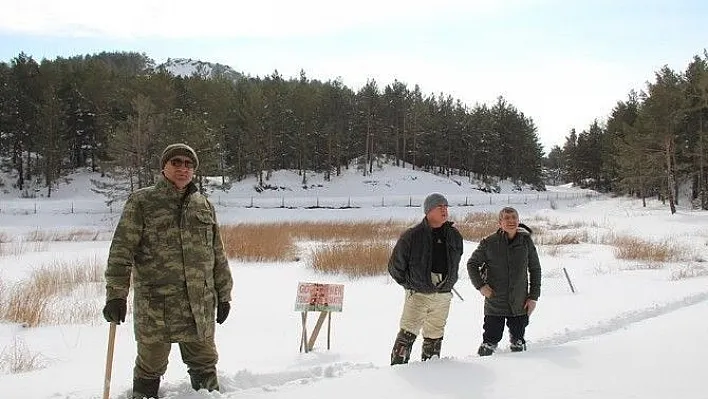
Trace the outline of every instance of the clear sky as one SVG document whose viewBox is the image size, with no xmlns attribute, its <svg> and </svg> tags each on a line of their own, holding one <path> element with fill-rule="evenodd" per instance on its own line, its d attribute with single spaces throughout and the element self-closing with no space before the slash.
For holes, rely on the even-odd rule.
<svg viewBox="0 0 708 399">
<path fill-rule="evenodd" d="M 142 51 L 159 63 L 171 58 L 189 58 L 221 63 L 252 76 L 264 76 L 277 70 L 286 77 L 297 76 L 302 68 L 310 78 L 325 80 L 339 78 L 355 91 L 369 79 L 375 79 L 381 88 L 397 79 L 412 87 L 418 83 L 424 93 L 447 93 L 471 106 L 477 103 L 492 103 L 500 94 L 537 123 L 539 138 L 547 151 L 554 145 L 562 145 L 570 129 L 585 130 L 594 118 L 605 119 L 618 100 L 624 100 L 631 89 L 642 90 L 664 64 L 682 72 L 695 54 L 700 56 L 708 45 L 708 3 L 704 0 L 593 0 L 467 0 L 409 1 L 361 0 L 349 2 L 325 0 L 191 1 L 126 0 L 106 3 L 93 0 L 4 0 L 0 8 L 0 60 L 8 62 L 22 51 L 38 59 L 108 51 Z"/>
</svg>

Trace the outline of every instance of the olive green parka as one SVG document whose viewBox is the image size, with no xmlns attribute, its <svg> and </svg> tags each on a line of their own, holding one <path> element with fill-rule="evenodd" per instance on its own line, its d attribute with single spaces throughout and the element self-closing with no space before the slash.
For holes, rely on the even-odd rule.
<svg viewBox="0 0 708 399">
<path fill-rule="evenodd" d="M 524 307 L 526 299 L 539 300 L 541 285 L 541 269 L 537 251 L 530 234 L 524 230 L 519 230 L 513 239 L 509 240 L 507 234 L 500 228 L 497 232 L 484 238 L 473 253 L 467 263 L 468 274 L 476 290 L 488 283 L 495 294 L 490 298 L 485 298 L 484 314 L 491 316 L 519 316 L 527 313 Z M 487 270 L 482 273 L 483 265 Z"/>
</svg>

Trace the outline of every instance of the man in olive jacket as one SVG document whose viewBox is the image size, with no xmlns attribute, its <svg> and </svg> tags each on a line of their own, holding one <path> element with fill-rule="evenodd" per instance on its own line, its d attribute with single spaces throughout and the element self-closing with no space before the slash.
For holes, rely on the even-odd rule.
<svg viewBox="0 0 708 399">
<path fill-rule="evenodd" d="M 405 289 L 404 307 L 400 322 L 400 329 L 395 340 L 391 355 L 391 365 L 408 363 L 412 346 L 421 328 L 423 333 L 422 356 L 423 361 L 440 354 L 444 331 L 449 312 L 452 295 L 451 291 L 458 279 L 459 264 L 463 250 L 463 241 L 461 235 L 448 219 L 448 203 L 444 196 L 436 192 L 426 197 L 423 205 L 425 217 L 421 223 L 405 231 L 396 243 L 389 261 L 388 270 L 392 278 Z"/>
<path fill-rule="evenodd" d="M 518 212 L 514 208 L 506 207 L 499 212 L 499 228 L 497 232 L 483 239 L 468 261 L 467 268 L 472 283 L 485 298 L 484 312 L 483 341 L 477 352 L 481 357 L 493 354 L 503 334 L 505 320 L 509 330 L 511 351 L 518 352 L 526 349 L 525 330 L 540 294 L 541 280 L 541 268 L 536 248 L 531 238 L 530 230 L 526 231 L 520 228 Z"/>
<path fill-rule="evenodd" d="M 230 268 L 225 255 L 213 205 L 199 192 L 192 180 L 199 161 L 195 151 L 185 144 L 172 144 L 164 150 L 161 158 L 162 176 L 155 185 L 133 192 L 126 202 L 111 244 L 106 272 L 106 303 L 103 313 L 107 321 L 119 324 L 124 321 L 127 311 L 126 301 L 132 277 L 133 289 L 134 331 L 137 344 L 137 355 L 134 369 L 133 398 L 157 398 L 160 379 L 165 372 L 172 343 L 178 343 L 194 389 L 220 390 L 215 369 L 218 357 L 214 339 L 215 321 L 220 324 L 224 322 L 230 310 L 232 279 Z"/>
</svg>

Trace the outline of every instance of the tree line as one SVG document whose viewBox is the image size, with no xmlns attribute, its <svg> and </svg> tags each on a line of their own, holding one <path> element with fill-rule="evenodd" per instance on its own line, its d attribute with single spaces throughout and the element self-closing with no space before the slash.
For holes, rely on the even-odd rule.
<svg viewBox="0 0 708 399">
<path fill-rule="evenodd" d="M 355 92 L 339 79 L 324 82 L 308 78 L 303 70 L 299 77 L 286 79 L 276 71 L 266 77 L 254 77 L 225 68 L 215 68 L 208 73 L 198 71 L 191 76 L 174 76 L 165 65 L 158 65 L 146 55 L 132 52 L 102 53 L 37 61 L 25 53 L 0 64 L 0 163 L 17 178 L 9 184 L 24 191 L 30 182 L 40 182 L 49 197 L 58 180 L 78 168 L 91 168 L 123 182 L 126 192 L 152 184 L 159 173 L 159 154 L 168 143 L 184 142 L 194 146 L 200 157 L 199 176 L 221 176 L 224 181 L 254 176 L 264 188 L 272 171 L 282 169 L 298 170 L 305 186 L 310 172 L 324 173 L 326 180 L 354 164 L 362 174 L 372 173 L 376 158 L 385 154 L 398 164 L 445 175 L 458 174 L 494 185 L 494 179 L 507 179 L 544 189 L 542 168 L 543 154 L 534 122 L 500 96 L 492 105 L 476 104 L 472 108 L 446 94 L 423 94 L 417 84 L 412 88 L 397 80 L 382 88 L 372 79 Z"/>
<path fill-rule="evenodd" d="M 694 56 L 684 71 L 678 72 L 666 66 L 655 72 L 654 81 L 647 83 L 646 90 L 630 92 L 626 100 L 618 101 L 604 124 L 596 121 L 587 129 L 578 133 L 573 129 L 566 138 L 563 147 L 555 146 L 544 161 L 554 178 L 606 192 L 631 195 L 644 199 L 650 196 L 656 196 L 667 202 L 672 213 L 675 213 L 681 185 L 689 188 L 692 206 L 708 210 L 708 53 L 704 49 L 703 56 Z"/>
</svg>

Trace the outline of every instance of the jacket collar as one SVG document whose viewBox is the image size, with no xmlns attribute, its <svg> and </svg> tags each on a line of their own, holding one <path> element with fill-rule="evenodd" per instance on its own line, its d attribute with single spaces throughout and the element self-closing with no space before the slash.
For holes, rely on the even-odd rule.
<svg viewBox="0 0 708 399">
<path fill-rule="evenodd" d="M 172 182 L 167 179 L 163 174 L 155 184 L 156 189 L 162 192 L 169 197 L 180 198 L 187 197 L 192 194 L 198 191 L 196 184 L 192 181 L 185 187 L 185 191 L 183 194 L 176 188 Z"/>
<path fill-rule="evenodd" d="M 426 231 L 430 232 L 433 228 L 430 226 L 426 217 L 424 217 L 421 223 Z M 448 220 L 440 227 L 445 231 L 451 226 L 455 223 L 453 222 Z"/>
</svg>

